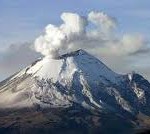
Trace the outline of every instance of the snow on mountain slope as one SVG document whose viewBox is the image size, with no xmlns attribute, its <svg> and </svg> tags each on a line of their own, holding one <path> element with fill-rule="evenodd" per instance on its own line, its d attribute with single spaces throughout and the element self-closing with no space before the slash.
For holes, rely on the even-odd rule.
<svg viewBox="0 0 150 134">
<path fill-rule="evenodd" d="M 93 79 L 91 80 L 96 80 L 100 78 L 101 76 L 104 77 L 109 80 L 115 82 L 115 80 L 118 75 L 112 71 L 106 66 L 104 64 L 94 57 L 90 55 L 86 52 L 82 50 L 78 50 L 69 54 L 62 55 L 62 56 L 55 59 L 52 59 L 48 57 L 46 57 L 42 60 L 36 64 L 26 72 L 29 74 L 34 74 L 34 76 L 38 76 L 38 77 L 46 79 L 49 78 L 54 78 L 52 79 L 56 82 L 57 80 L 66 78 L 67 79 L 71 79 L 71 78 L 75 72 L 78 72 L 84 75 L 88 75 L 86 76 Z"/>
<path fill-rule="evenodd" d="M 124 75 L 120 75 L 114 72 L 105 65 L 100 61 L 83 50 L 79 50 L 61 56 L 54 59 L 47 57 L 38 60 L 23 70 L 4 81 L 0 83 L 0 108 L 8 108 L 12 107 L 16 108 L 37 106 L 44 107 L 70 107 L 73 103 L 77 103 L 85 107 L 92 108 L 99 110 L 106 110 L 115 111 L 119 113 L 124 113 L 137 114 L 140 112 L 150 115 L 150 83 L 141 76 L 135 73 Z"/>
<path fill-rule="evenodd" d="M 100 80 L 105 81 L 105 79 L 116 83 L 117 77 L 120 76 L 112 71 L 96 58 L 90 55 L 86 52 L 82 50 L 78 50 L 69 54 L 61 55 L 63 56 L 56 58 L 58 59 L 52 59 L 48 57 L 46 57 L 41 61 L 36 64 L 27 71 L 27 74 L 33 74 L 34 77 L 38 77 L 40 79 L 52 79 L 53 83 L 59 82 L 63 87 L 67 87 L 67 89 L 71 90 L 69 86 L 73 82 L 79 80 L 79 84 L 81 84 L 82 88 L 81 91 L 78 92 L 74 94 L 76 96 L 71 97 L 71 101 L 74 101 L 80 103 L 85 103 L 84 100 L 83 96 L 87 98 L 92 104 L 100 108 L 101 106 L 95 100 L 92 95 L 92 91 L 88 91 L 86 86 L 85 88 L 85 82 L 87 86 L 90 80 L 91 85 L 97 83 L 99 79 Z M 78 83 L 75 83 L 77 87 Z M 75 75 L 80 75 L 78 76 Z M 80 77 L 78 78 L 75 77 Z"/>
</svg>

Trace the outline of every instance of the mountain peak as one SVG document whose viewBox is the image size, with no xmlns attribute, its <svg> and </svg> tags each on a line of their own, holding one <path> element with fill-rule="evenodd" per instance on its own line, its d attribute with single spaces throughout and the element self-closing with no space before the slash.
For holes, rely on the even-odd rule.
<svg viewBox="0 0 150 134">
<path fill-rule="evenodd" d="M 59 55 L 59 59 L 62 59 L 68 57 L 72 57 L 85 54 L 89 54 L 84 50 L 82 49 L 78 49 L 80 50 L 73 51 L 69 53 L 64 54 L 60 56 Z"/>
<path fill-rule="evenodd" d="M 87 77 L 87 79 L 91 79 L 91 82 L 95 80 L 95 81 L 99 79 L 105 79 L 109 80 L 113 82 L 116 82 L 116 78 L 118 77 L 118 74 L 114 72 L 99 60 L 95 57 L 91 55 L 85 51 L 81 49 L 79 49 L 79 50 L 68 53 L 61 56 L 55 59 L 50 59 L 52 58 L 45 57 L 40 61 L 35 64 L 28 69 L 27 73 L 30 74 L 31 74 L 37 77 L 46 79 L 50 79 L 52 78 L 55 82 L 60 80 L 61 79 L 66 80 L 68 81 L 73 79 L 74 75 L 78 74 L 79 75 L 85 77 Z"/>
</svg>

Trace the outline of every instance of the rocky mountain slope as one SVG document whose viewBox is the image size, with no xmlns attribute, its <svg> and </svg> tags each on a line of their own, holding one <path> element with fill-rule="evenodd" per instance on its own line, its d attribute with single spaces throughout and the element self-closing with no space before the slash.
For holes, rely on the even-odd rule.
<svg viewBox="0 0 150 134">
<path fill-rule="evenodd" d="M 44 109 L 48 109 L 48 111 L 61 109 L 65 110 L 68 109 L 80 111 L 79 114 L 84 108 L 86 112 L 81 114 L 81 121 L 79 121 L 79 124 L 84 124 L 83 118 L 84 114 L 93 120 L 93 116 L 97 122 L 96 124 L 103 124 L 103 120 L 104 122 L 112 120 L 128 124 L 128 126 L 135 128 L 139 125 L 139 123 L 145 116 L 147 121 L 150 115 L 150 83 L 140 75 L 135 73 L 130 73 L 126 75 L 117 74 L 110 69 L 100 61 L 96 58 L 83 50 L 79 50 L 61 56 L 54 59 L 47 57 L 39 59 L 24 69 L 5 80 L 0 83 L 0 109 L 6 111 L 6 110 L 10 111 L 10 109 L 16 110 L 27 109 L 34 109 L 38 110 Z M 102 125 L 98 125 L 98 130 L 100 130 L 100 126 L 105 127 L 101 130 L 104 130 L 110 127 L 110 125 L 106 125 L 106 127 Z M 116 132 L 126 132 L 124 129 L 118 131 L 119 126 Z M 66 116 L 68 117 L 67 121 L 70 120 L 69 113 Z M 86 122 L 90 124 L 92 121 L 86 120 Z M 142 118 L 138 115 L 143 115 Z M 108 116 L 109 118 L 102 119 Z M 76 114 L 73 116 L 76 117 Z M 86 113 L 90 112 L 90 114 Z M 113 131 L 113 125 L 112 128 Z"/>
</svg>

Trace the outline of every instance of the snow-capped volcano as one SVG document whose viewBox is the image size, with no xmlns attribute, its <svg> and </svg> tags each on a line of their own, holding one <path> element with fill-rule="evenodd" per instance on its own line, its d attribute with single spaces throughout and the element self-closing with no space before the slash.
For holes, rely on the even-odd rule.
<svg viewBox="0 0 150 134">
<path fill-rule="evenodd" d="M 141 76 L 133 73 L 125 75 L 121 75 L 114 72 L 96 58 L 83 50 L 79 50 L 74 52 L 68 53 L 54 59 L 47 57 L 38 60 L 26 68 L 0 83 L 0 108 L 16 108 L 37 106 L 44 107 L 69 107 L 76 103 L 86 108 L 92 108 L 99 110 L 103 110 L 114 111 L 120 113 L 125 112 L 132 114 L 137 114 L 141 112 L 148 115 L 150 114 L 150 83 Z"/>
<path fill-rule="evenodd" d="M 52 78 L 55 82 L 57 81 L 61 82 L 60 81 L 64 79 L 68 81 L 72 80 L 74 74 L 77 73 L 81 74 L 86 77 L 92 78 L 93 80 L 97 79 L 96 80 L 102 76 L 111 81 L 115 81 L 115 76 L 116 78 L 117 74 L 110 70 L 110 69 L 97 59 L 89 54 L 83 50 L 79 50 L 68 54 L 63 55 L 54 59 L 49 58 L 48 56 L 46 57 L 28 70 L 27 73 L 30 74 L 34 74 L 34 76 L 35 76 L 46 79 Z M 65 84 L 64 82 L 61 84 Z"/>
</svg>

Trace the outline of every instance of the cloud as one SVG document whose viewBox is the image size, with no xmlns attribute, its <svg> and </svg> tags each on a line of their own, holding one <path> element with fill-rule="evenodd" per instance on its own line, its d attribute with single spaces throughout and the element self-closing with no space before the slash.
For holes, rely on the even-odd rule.
<svg viewBox="0 0 150 134">
<path fill-rule="evenodd" d="M 146 40 L 142 35 L 138 34 L 133 34 L 135 35 L 129 34 L 127 33 L 121 36 L 116 36 L 119 34 L 115 32 L 117 27 L 117 22 L 116 18 L 110 16 L 102 12 L 98 12 L 92 11 L 86 16 L 81 16 L 75 13 L 63 13 L 61 16 L 62 21 L 63 19 L 63 23 L 59 26 L 57 26 L 50 24 L 45 28 L 45 33 L 39 37 L 35 40 L 35 49 L 37 52 L 41 52 L 42 54 L 47 56 L 56 57 L 61 54 L 67 52 L 78 49 L 85 49 L 90 52 L 96 53 L 100 53 L 104 55 L 114 55 L 119 56 L 133 54 L 145 48 L 146 46 Z M 94 26 L 91 28 L 89 28 L 89 24 L 90 25 Z"/>
<path fill-rule="evenodd" d="M 41 55 L 34 51 L 33 46 L 32 44 L 28 43 L 25 43 L 21 44 L 13 44 L 8 47 L 9 48 L 4 51 L 6 52 L 1 53 L 0 64 L 0 72 L 1 76 L 5 77 L 11 75 L 11 74 L 16 72 L 30 64 L 38 58 L 42 56 Z"/>
<path fill-rule="evenodd" d="M 41 52 L 44 55 L 48 55 L 52 57 L 53 57 L 57 56 L 60 51 L 64 50 L 69 49 L 69 43 L 71 43 L 75 38 L 77 41 L 77 37 L 84 35 L 86 24 L 87 26 L 87 22 L 86 18 L 82 17 L 77 14 L 69 13 L 64 13 L 61 15 L 61 19 L 62 19 L 64 23 L 58 27 L 54 25 L 50 24 L 45 28 L 45 34 L 40 36 L 40 37 L 35 40 L 35 48 L 37 52 Z"/>
<path fill-rule="evenodd" d="M 109 32 L 114 29 L 116 28 L 117 24 L 117 20 L 113 17 L 109 16 L 103 12 L 97 12 L 93 11 L 89 13 L 88 16 L 88 20 L 97 26 L 97 28 L 99 28 L 104 32 Z"/>
<path fill-rule="evenodd" d="M 126 34 L 124 35 L 123 36 L 123 37 L 119 39 L 112 41 L 114 40 L 110 40 L 106 46 L 104 46 L 104 50 L 107 49 L 105 50 L 110 50 L 109 52 L 110 54 L 119 55 L 127 55 L 138 52 L 139 51 L 145 48 L 146 48 L 146 41 L 143 36 L 139 35 L 134 35 Z"/>
<path fill-rule="evenodd" d="M 146 55 L 150 54 L 150 48 L 148 47 L 146 48 L 144 48 L 139 50 L 135 52 L 130 54 L 130 56 L 137 56 L 142 55 Z"/>
</svg>

